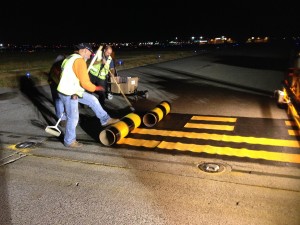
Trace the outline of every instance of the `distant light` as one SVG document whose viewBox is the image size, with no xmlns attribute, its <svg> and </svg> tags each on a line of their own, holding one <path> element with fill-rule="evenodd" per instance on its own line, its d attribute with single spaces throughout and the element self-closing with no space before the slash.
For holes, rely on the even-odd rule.
<svg viewBox="0 0 300 225">
<path fill-rule="evenodd" d="M 122 66 L 121 65 L 123 64 L 123 60 L 118 60 L 118 65 Z"/>
<path fill-rule="evenodd" d="M 30 73 L 28 71 L 26 74 L 27 79 L 28 78 L 30 78 Z"/>
</svg>

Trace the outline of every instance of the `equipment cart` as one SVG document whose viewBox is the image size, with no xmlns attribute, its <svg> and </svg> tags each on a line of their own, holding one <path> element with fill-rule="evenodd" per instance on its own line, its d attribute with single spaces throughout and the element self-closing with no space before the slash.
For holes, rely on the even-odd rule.
<svg viewBox="0 0 300 225">
<path fill-rule="evenodd" d="M 148 90 L 140 91 L 138 91 L 138 82 L 139 78 L 137 77 L 130 77 L 120 76 L 116 76 L 114 77 L 110 77 L 110 81 L 108 87 L 108 99 L 111 100 L 113 99 L 113 94 L 120 94 L 122 92 L 126 95 L 133 96 L 133 97 L 136 102 L 139 98 L 140 97 L 147 99 L 149 96 Z"/>
</svg>

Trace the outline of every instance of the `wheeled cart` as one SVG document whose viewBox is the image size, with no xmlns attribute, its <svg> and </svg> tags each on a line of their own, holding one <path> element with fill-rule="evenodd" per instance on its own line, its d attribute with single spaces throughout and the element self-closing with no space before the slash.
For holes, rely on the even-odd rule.
<svg viewBox="0 0 300 225">
<path fill-rule="evenodd" d="M 140 97 L 147 99 L 149 96 L 148 90 L 140 91 L 138 91 L 138 84 L 139 78 L 137 77 L 128 77 L 120 76 L 116 76 L 113 78 L 111 77 L 110 79 L 108 91 L 108 99 L 111 100 L 113 99 L 113 94 L 121 94 L 121 90 L 125 95 L 133 96 L 134 100 L 136 100 L 136 102 L 139 98 Z"/>
</svg>

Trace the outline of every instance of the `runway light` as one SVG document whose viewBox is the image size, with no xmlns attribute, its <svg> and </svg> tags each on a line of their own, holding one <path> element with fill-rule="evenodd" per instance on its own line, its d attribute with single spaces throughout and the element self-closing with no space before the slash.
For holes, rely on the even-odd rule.
<svg viewBox="0 0 300 225">
<path fill-rule="evenodd" d="M 120 66 L 123 65 L 123 60 L 118 60 L 118 63 Z"/>
</svg>

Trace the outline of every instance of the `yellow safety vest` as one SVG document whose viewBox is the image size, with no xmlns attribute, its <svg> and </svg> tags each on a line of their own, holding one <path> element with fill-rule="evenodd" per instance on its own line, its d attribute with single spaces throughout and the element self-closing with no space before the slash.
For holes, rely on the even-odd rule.
<svg viewBox="0 0 300 225">
<path fill-rule="evenodd" d="M 103 66 L 101 70 L 100 69 L 102 65 L 101 63 L 95 64 L 90 68 L 90 73 L 95 76 L 101 78 L 99 79 L 105 80 L 107 75 L 109 72 L 110 68 L 110 64 L 112 60 L 112 58 L 110 55 L 106 61 L 105 65 Z"/>
<path fill-rule="evenodd" d="M 80 97 L 82 97 L 83 93 L 85 90 L 80 86 L 80 82 L 76 75 L 75 74 L 72 68 L 75 60 L 81 58 L 83 58 L 78 54 L 72 54 L 63 61 L 62 65 L 62 69 L 61 78 L 59 83 L 57 89 L 60 93 L 67 95 L 71 95 L 76 94 Z"/>
</svg>

